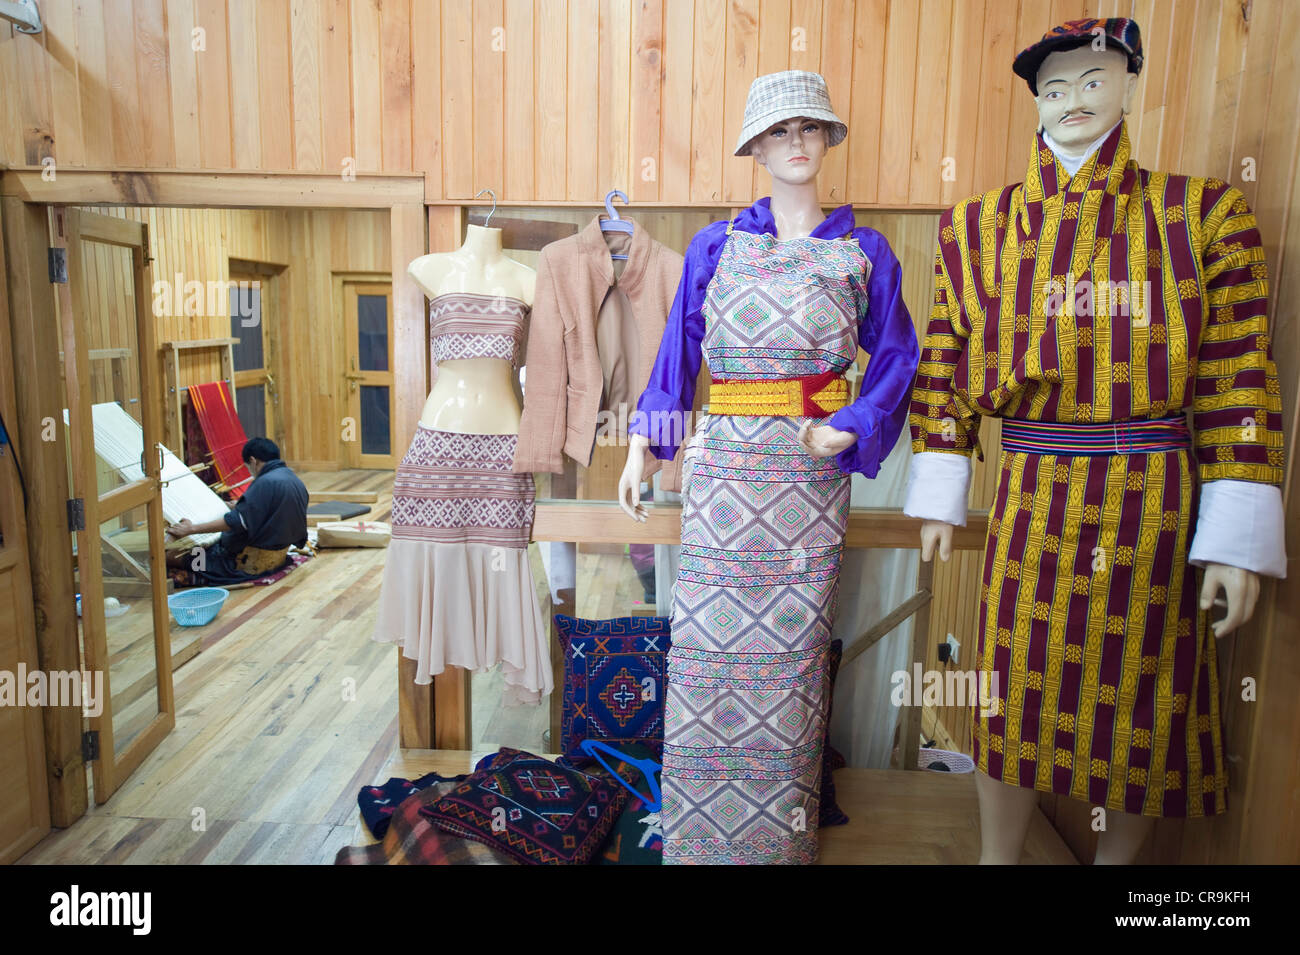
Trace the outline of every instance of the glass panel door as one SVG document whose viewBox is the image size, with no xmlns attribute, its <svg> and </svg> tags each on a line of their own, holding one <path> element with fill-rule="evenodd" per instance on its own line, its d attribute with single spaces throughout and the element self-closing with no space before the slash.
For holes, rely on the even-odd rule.
<svg viewBox="0 0 1300 955">
<path fill-rule="evenodd" d="M 348 384 L 348 404 L 351 427 L 344 430 L 348 466 L 367 468 L 395 468 L 397 463 L 393 447 L 392 409 L 393 401 L 392 344 L 392 306 L 391 283 L 369 283 L 345 281 L 343 285 L 344 320 L 347 345 L 345 378 Z"/>
<path fill-rule="evenodd" d="M 64 362 L 71 472 L 79 613 L 86 671 L 103 709 L 87 718 L 99 750 L 92 760 L 95 802 L 103 804 L 175 725 L 160 480 L 162 399 L 155 361 L 140 358 L 157 354 L 146 269 L 147 231 L 142 223 L 57 206 L 53 210 L 53 246 L 67 250 L 67 283 L 56 285 Z"/>
<path fill-rule="evenodd" d="M 271 362 L 267 310 L 271 300 L 266 279 L 253 274 L 231 270 L 229 291 L 231 336 L 239 342 L 232 347 L 234 370 L 232 387 L 237 414 L 248 438 L 264 436 L 280 442 L 274 411 L 275 399 L 274 379 L 269 370 Z"/>
</svg>

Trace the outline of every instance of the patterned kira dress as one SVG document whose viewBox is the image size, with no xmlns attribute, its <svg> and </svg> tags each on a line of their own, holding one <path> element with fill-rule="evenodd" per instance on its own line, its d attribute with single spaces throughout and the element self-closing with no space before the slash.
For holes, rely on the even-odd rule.
<svg viewBox="0 0 1300 955">
<path fill-rule="evenodd" d="M 534 512 L 533 475 L 511 471 L 518 435 L 456 433 L 419 427 L 394 479 L 391 538 L 386 559 L 375 640 L 402 644 L 404 656 L 417 662 L 416 684 L 427 684 L 448 666 L 480 671 L 501 663 L 510 702 L 534 703 L 553 688 L 550 656 L 527 552 Z M 468 358 L 498 358 L 518 365 L 525 338 L 528 304 L 509 297 L 448 292 L 431 301 L 430 334 L 435 361 Z"/>
<path fill-rule="evenodd" d="M 703 418 L 686 458 L 680 572 L 675 586 L 666 702 L 662 821 L 665 833 L 665 863 L 810 863 L 816 859 L 827 677 L 826 664 L 849 501 L 849 477 L 832 458 L 814 459 L 798 444 L 799 417 L 714 414 Z M 844 371 L 857 356 L 856 324 L 870 266 L 856 241 L 807 238 L 778 242 L 772 235 L 730 231 L 704 305 L 704 353 L 713 378 L 754 382 Z"/>
<path fill-rule="evenodd" d="M 1215 641 L 1188 553 L 1201 499 L 1213 481 L 1280 486 L 1283 466 L 1280 393 L 1266 328 L 1266 266 L 1254 217 L 1241 192 L 1219 180 L 1149 172 L 1133 162 L 1122 122 L 1072 177 L 1038 136 L 1025 181 L 962 202 L 941 217 L 934 303 L 912 406 L 913 451 L 971 455 L 982 415 L 1004 418 L 1000 474 L 988 530 L 978 628 L 978 668 L 996 680 L 997 707 L 979 707 L 974 724 L 974 754 L 981 771 L 1008 784 L 1080 798 L 1113 810 L 1150 816 L 1211 816 L 1227 807 Z M 1099 442 L 1102 453 L 1051 453 Z M 1118 425 L 1135 429 L 1116 442 Z"/>
</svg>

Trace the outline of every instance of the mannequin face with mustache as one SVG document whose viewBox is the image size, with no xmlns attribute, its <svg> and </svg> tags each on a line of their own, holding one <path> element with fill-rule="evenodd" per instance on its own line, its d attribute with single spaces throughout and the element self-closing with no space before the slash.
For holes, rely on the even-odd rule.
<svg viewBox="0 0 1300 955">
<path fill-rule="evenodd" d="M 1093 50 L 1090 44 L 1073 49 L 1051 53 L 1044 61 L 1037 75 L 1038 94 L 1035 99 L 1042 128 L 1066 151 L 1080 152 L 1114 126 L 1128 112 L 1137 82 L 1137 75 L 1128 72 L 1126 54 L 1116 49 Z"/>
<path fill-rule="evenodd" d="M 752 154 L 757 163 L 767 169 L 774 179 L 790 184 L 803 184 L 816 178 L 827 149 L 827 126 L 819 120 L 803 117 L 796 117 L 773 125 L 753 139 L 751 146 Z"/>
</svg>

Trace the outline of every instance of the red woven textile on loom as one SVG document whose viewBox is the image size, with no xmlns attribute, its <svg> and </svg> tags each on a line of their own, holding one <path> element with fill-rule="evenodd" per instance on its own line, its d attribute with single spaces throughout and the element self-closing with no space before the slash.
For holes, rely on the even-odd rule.
<svg viewBox="0 0 1300 955">
<path fill-rule="evenodd" d="M 232 395 L 223 381 L 189 386 L 191 404 L 198 418 L 209 447 L 219 479 L 227 486 L 232 500 L 241 497 L 252 477 L 242 460 L 242 450 L 247 438 L 238 416 Z"/>
</svg>

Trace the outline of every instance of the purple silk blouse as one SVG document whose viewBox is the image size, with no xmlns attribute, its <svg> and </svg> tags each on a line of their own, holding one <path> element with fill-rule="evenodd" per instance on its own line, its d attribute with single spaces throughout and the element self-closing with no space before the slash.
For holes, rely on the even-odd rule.
<svg viewBox="0 0 1300 955">
<path fill-rule="evenodd" d="M 858 436 L 857 442 L 835 456 L 841 471 L 875 477 L 907 422 L 910 394 L 919 363 L 919 346 L 913 323 L 901 295 L 901 266 L 884 236 L 869 227 L 855 227 L 851 205 L 836 208 L 810 235 L 831 240 L 852 233 L 872 266 L 865 301 L 859 304 L 858 343 L 870 356 L 857 400 L 834 414 L 823 423 Z M 630 420 L 627 432 L 648 437 L 650 451 L 659 459 L 672 460 L 683 437 L 681 423 L 693 408 L 695 386 L 702 359 L 701 341 L 704 333 L 703 303 L 726 240 L 726 220 L 710 224 L 695 235 L 686 252 L 682 276 L 647 385 Z M 733 229 L 754 233 L 776 234 L 768 196 L 738 214 Z"/>
</svg>

